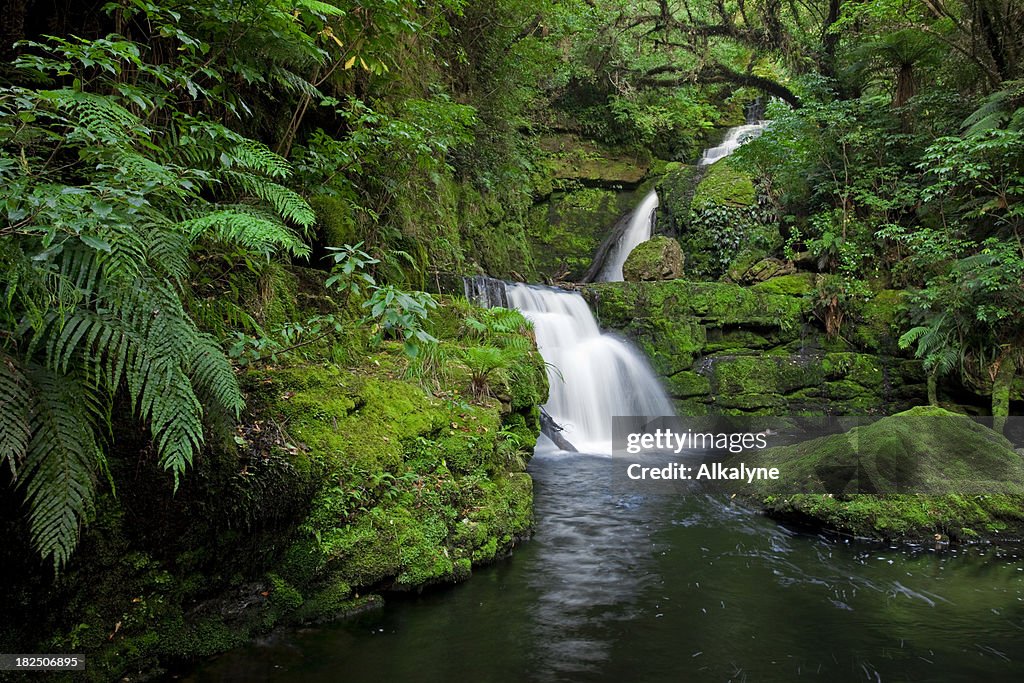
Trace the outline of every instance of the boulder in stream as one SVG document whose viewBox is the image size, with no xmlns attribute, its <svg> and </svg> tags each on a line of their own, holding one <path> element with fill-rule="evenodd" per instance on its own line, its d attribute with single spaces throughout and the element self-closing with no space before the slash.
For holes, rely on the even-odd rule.
<svg viewBox="0 0 1024 683">
<path fill-rule="evenodd" d="M 678 279 L 683 276 L 685 257 L 679 244 L 676 240 L 665 236 L 656 236 L 640 244 L 630 253 L 623 266 L 624 279 L 631 282 Z"/>
</svg>

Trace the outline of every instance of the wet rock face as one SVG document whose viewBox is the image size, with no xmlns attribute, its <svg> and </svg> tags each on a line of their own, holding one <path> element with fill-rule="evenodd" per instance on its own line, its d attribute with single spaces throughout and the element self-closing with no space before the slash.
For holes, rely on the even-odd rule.
<svg viewBox="0 0 1024 683">
<path fill-rule="evenodd" d="M 887 414 L 926 402 L 926 380 L 919 361 L 900 355 L 893 324 L 900 292 L 881 291 L 865 306 L 863 319 L 850 324 L 841 337 L 829 339 L 815 317 L 805 296 L 812 283 L 806 273 L 775 277 L 751 287 L 727 283 L 692 282 L 683 280 L 590 284 L 584 291 L 601 325 L 627 335 L 646 353 L 681 414 L 835 414 L 844 415 Z"/>
<path fill-rule="evenodd" d="M 632 282 L 676 279 L 683 277 L 685 257 L 677 241 L 671 238 L 663 236 L 657 236 L 639 245 L 631 252 L 623 267 L 624 280 Z"/>
</svg>

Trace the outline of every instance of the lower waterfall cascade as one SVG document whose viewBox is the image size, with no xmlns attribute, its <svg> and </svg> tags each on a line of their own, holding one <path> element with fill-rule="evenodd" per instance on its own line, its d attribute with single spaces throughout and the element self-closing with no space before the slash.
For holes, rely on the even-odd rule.
<svg viewBox="0 0 1024 683">
<path fill-rule="evenodd" d="M 475 299 L 484 305 L 505 305 L 499 302 L 504 299 L 509 307 L 517 309 L 533 323 L 538 349 L 548 365 L 549 398 L 543 409 L 561 429 L 563 437 L 579 451 L 600 454 L 612 454 L 612 416 L 666 416 L 675 414 L 670 400 L 643 355 L 625 341 L 613 335 L 602 333 L 586 302 L 580 294 L 558 288 L 497 281 L 484 278 L 474 278 L 466 281 L 467 296 L 484 293 L 489 296 Z M 498 295 L 497 283 L 504 285 L 503 293 Z"/>
</svg>

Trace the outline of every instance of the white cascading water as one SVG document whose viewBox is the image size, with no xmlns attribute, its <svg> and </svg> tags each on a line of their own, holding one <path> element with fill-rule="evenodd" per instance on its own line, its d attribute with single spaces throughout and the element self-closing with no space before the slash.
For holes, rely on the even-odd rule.
<svg viewBox="0 0 1024 683">
<path fill-rule="evenodd" d="M 731 128 L 727 131 L 724 139 L 719 145 L 706 149 L 698 163 L 699 166 L 707 166 L 731 154 L 745 143 L 757 137 L 762 133 L 768 122 L 764 121 L 760 121 Z"/>
<path fill-rule="evenodd" d="M 635 247 L 651 238 L 653 229 L 654 213 L 658 206 L 659 200 L 657 193 L 652 190 L 641 202 L 634 211 L 628 226 L 616 244 L 608 253 L 604 265 L 595 280 L 601 282 L 618 282 L 623 281 L 623 266 L 627 258 Z"/>
<path fill-rule="evenodd" d="M 563 429 L 562 435 L 581 452 L 612 454 L 612 416 L 667 416 L 675 414 L 671 403 L 643 356 L 625 342 L 613 336 L 602 334 L 587 304 L 579 294 L 555 288 L 508 283 L 506 291 L 509 305 L 519 310 L 533 322 L 539 351 L 548 364 L 550 391 L 545 410 Z"/>
</svg>

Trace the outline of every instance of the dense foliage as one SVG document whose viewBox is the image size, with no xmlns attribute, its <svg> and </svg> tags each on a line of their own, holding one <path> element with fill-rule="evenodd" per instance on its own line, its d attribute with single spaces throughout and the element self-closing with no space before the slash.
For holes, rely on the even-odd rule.
<svg viewBox="0 0 1024 683">
<path fill-rule="evenodd" d="M 102 2 L 0 0 L 0 294 L 0 486 L 21 505 L 33 549 L 59 572 L 68 565 L 100 494 L 117 492 L 113 461 L 156 462 L 172 491 L 209 444 L 245 442 L 235 421 L 246 411 L 239 371 L 308 356 L 357 368 L 384 345 L 401 341 L 407 376 L 440 395 L 453 366 L 463 371 L 471 400 L 493 400 L 514 383 L 530 328 L 515 314 L 465 315 L 468 348 L 446 351 L 429 331 L 439 303 L 422 289 L 450 273 L 537 279 L 541 248 L 527 238 L 548 228 L 545 201 L 566 195 L 565 206 L 607 204 L 602 191 L 555 170 L 570 154 L 553 150 L 569 139 L 585 164 L 595 148 L 648 170 L 692 163 L 717 129 L 742 123 L 748 104 L 768 101 L 769 129 L 709 176 L 751 195 L 732 208 L 689 191 L 690 215 L 679 223 L 702 253 L 687 255 L 691 277 L 729 277 L 745 244 L 816 274 L 813 304 L 829 334 L 838 335 L 881 288 L 913 290 L 901 323 L 902 345 L 922 359 L 933 389 L 942 378 L 990 399 L 993 414 L 1008 414 L 1024 357 L 1024 4 L 993 0 L 809 0 L 802 3 L 681 0 L 368 0 L 117 0 Z M 315 291 L 280 293 L 282 274 L 298 267 L 323 270 Z M 509 460 L 519 457 L 510 437 L 500 443 Z"/>
</svg>

